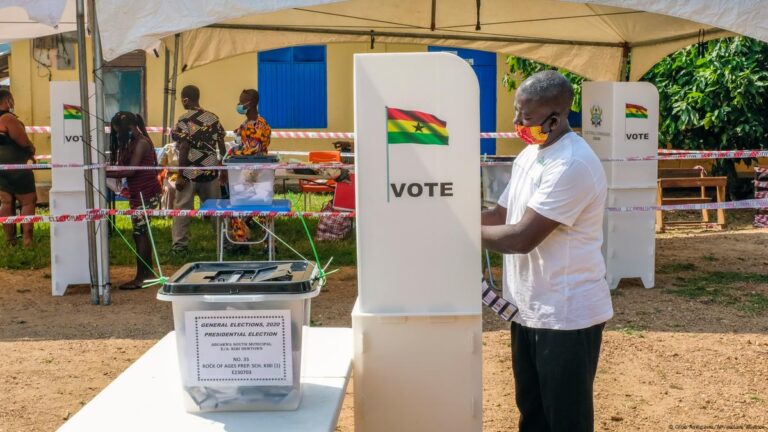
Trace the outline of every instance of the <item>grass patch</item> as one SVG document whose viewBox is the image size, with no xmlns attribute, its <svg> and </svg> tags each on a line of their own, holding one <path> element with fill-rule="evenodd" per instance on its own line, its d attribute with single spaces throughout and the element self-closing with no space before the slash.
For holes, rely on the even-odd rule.
<svg viewBox="0 0 768 432">
<path fill-rule="evenodd" d="M 673 263 L 671 264 L 664 265 L 658 268 L 658 273 L 665 274 L 670 274 L 689 271 L 693 271 L 697 268 L 695 264 L 691 263 Z"/>
<path fill-rule="evenodd" d="M 768 284 L 768 275 L 750 273 L 728 272 L 713 272 L 686 279 L 681 279 L 674 285 L 678 287 L 670 291 L 679 296 L 709 303 L 713 303 L 732 307 L 740 311 L 752 314 L 758 314 L 768 311 L 768 296 L 753 291 L 746 292 L 733 285 L 742 284 Z"/>
<path fill-rule="evenodd" d="M 702 256 L 702 259 L 709 262 L 715 262 L 719 260 L 716 256 L 709 254 L 707 255 Z"/>
<path fill-rule="evenodd" d="M 190 226 L 190 242 L 188 252 L 182 255 L 174 255 L 170 254 L 172 218 L 151 218 L 151 224 L 160 262 L 164 266 L 179 266 L 188 262 L 216 260 L 216 238 L 212 221 L 194 218 Z M 0 268 L 12 270 L 50 268 L 50 224 L 38 224 L 35 228 L 35 248 L 27 249 L 20 246 L 0 248 Z M 356 240 L 354 232 L 344 241 L 315 243 L 321 260 L 324 264 L 333 256 L 333 266 L 356 266 Z M 277 235 L 308 259 L 314 260 L 309 241 L 300 219 L 277 218 L 275 222 L 275 231 Z M 135 265 L 135 256 L 123 239 L 115 232 L 110 237 L 110 261 L 111 265 L 130 266 Z M 225 253 L 224 259 L 238 261 L 265 260 L 267 256 L 262 245 L 253 245 L 245 255 L 229 255 Z M 130 217 L 116 217 L 114 221 L 116 227 L 133 247 Z M 288 194 L 276 194 L 275 199 L 290 199 L 294 209 L 304 209 L 304 202 L 302 194 L 289 192 Z M 281 260 L 299 259 L 296 254 L 276 240 L 276 259 Z M 313 197 L 309 211 L 318 211 L 331 199 L 330 195 Z M 305 219 L 311 234 L 315 234 L 318 222 L 317 218 Z M 128 208 L 127 202 L 118 202 L 118 209 Z M 88 252 L 85 240 L 81 246 L 83 254 Z M 256 228 L 252 234 L 256 238 L 260 229 Z M 42 215 L 48 211 L 39 211 Z"/>
<path fill-rule="evenodd" d="M 644 338 L 644 330 L 640 327 L 636 325 L 632 324 L 626 324 L 628 325 L 618 327 L 616 330 L 621 333 L 626 335 L 630 337 Z"/>
</svg>

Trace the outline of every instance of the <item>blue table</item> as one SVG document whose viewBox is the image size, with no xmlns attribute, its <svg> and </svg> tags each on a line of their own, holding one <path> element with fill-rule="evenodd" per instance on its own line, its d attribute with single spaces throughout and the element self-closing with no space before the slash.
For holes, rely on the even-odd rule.
<svg viewBox="0 0 768 432">
<path fill-rule="evenodd" d="M 284 212 L 291 211 L 291 202 L 285 199 L 279 200 L 273 200 L 272 205 L 232 205 L 228 199 L 209 199 L 202 203 L 199 209 L 202 210 L 246 212 L 254 211 L 257 212 Z M 224 240 L 227 240 L 234 244 L 245 244 L 249 245 L 262 243 L 266 241 L 268 246 L 268 260 L 274 261 L 274 238 L 268 231 L 260 241 L 237 242 L 232 240 L 228 235 L 229 223 L 229 218 L 223 218 L 225 223 L 221 223 L 222 218 L 216 218 L 217 248 L 218 261 L 223 261 Z M 266 217 L 266 225 L 269 231 L 274 232 L 274 218 Z"/>
</svg>

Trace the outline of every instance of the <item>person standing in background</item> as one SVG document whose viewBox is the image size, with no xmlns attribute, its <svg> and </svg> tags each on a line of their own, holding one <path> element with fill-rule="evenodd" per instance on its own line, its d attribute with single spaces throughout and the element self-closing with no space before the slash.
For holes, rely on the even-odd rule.
<svg viewBox="0 0 768 432">
<path fill-rule="evenodd" d="M 14 113 L 15 104 L 12 94 L 7 90 L 0 90 L 0 164 L 25 164 L 29 161 L 34 161 L 35 147 L 27 135 L 23 124 Z M 15 215 L 15 201 L 18 200 L 21 206 L 21 215 L 34 215 L 37 201 L 35 179 L 32 170 L 25 169 L 23 170 L 0 170 L 0 216 L 10 216 Z M 23 246 L 30 247 L 33 243 L 33 224 L 22 224 Z M 7 244 L 16 245 L 16 225 L 4 224 L 3 229 L 5 233 Z"/>
<path fill-rule="evenodd" d="M 221 165 L 221 159 L 225 152 L 224 139 L 226 134 L 217 115 L 200 107 L 200 91 L 196 86 L 188 85 L 183 88 L 181 93 L 182 103 L 187 112 L 180 117 L 171 135 L 172 139 L 177 142 L 179 173 L 175 181 L 175 191 L 174 209 L 190 210 L 194 208 L 194 199 L 197 195 L 201 202 L 210 199 L 219 199 L 221 195 L 219 171 L 204 168 Z M 190 217 L 178 217 L 173 219 L 171 253 L 184 253 L 188 250 Z M 222 170 L 222 176 L 226 176 L 226 172 Z"/>
<path fill-rule="evenodd" d="M 143 119 L 139 115 L 128 112 L 119 112 L 111 119 L 110 150 L 110 165 L 128 167 L 143 166 L 152 167 L 157 166 L 157 158 L 154 147 L 148 135 Z M 155 209 L 159 207 L 161 188 L 155 170 L 137 170 L 125 169 L 114 171 L 107 171 L 107 177 L 121 179 L 126 177 L 130 208 L 138 210 Z M 143 215 L 138 214 L 131 217 L 136 254 L 136 275 L 134 279 L 118 287 L 123 290 L 133 290 L 142 288 L 143 282 L 153 277 L 152 262 L 152 252 L 147 221 Z"/>
</svg>

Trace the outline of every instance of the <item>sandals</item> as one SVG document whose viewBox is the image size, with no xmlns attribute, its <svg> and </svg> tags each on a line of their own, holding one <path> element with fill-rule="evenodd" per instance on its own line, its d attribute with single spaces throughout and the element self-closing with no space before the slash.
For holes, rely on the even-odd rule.
<svg viewBox="0 0 768 432">
<path fill-rule="evenodd" d="M 120 290 L 136 290 L 141 289 L 143 288 L 144 280 L 139 280 L 135 279 L 118 286 L 119 291 Z"/>
</svg>

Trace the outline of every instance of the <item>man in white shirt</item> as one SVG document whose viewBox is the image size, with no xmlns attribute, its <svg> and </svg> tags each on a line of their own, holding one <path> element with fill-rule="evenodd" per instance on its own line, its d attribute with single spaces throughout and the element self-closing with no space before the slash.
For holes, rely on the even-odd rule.
<svg viewBox="0 0 768 432">
<path fill-rule="evenodd" d="M 529 144 L 514 161 L 510 182 L 495 208 L 482 213 L 482 238 L 485 247 L 504 254 L 504 297 L 520 308 L 511 327 L 513 368 L 516 384 L 516 402 L 521 414 L 519 426 L 521 432 L 594 431 L 593 386 L 605 322 L 613 316 L 610 294 L 605 278 L 605 265 L 601 250 L 603 238 L 602 227 L 607 188 L 604 172 L 599 160 L 585 141 L 571 130 L 567 118 L 573 98 L 573 91 L 567 79 L 555 71 L 545 71 L 533 75 L 522 83 L 517 92 L 515 126 L 520 138 Z"/>
</svg>

